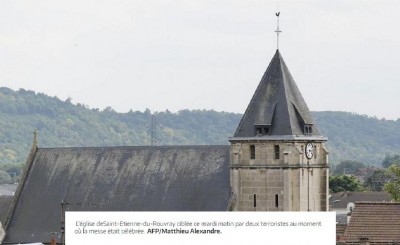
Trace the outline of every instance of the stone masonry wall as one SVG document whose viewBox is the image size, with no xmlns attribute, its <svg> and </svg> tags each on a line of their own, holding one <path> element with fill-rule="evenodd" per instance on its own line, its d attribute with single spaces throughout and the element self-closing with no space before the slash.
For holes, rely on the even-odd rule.
<svg viewBox="0 0 400 245">
<path fill-rule="evenodd" d="M 236 201 L 235 210 L 246 211 L 326 211 L 327 205 L 327 153 L 322 142 L 314 143 L 314 157 L 308 161 L 304 153 L 305 142 L 287 142 L 271 141 L 269 142 L 244 142 L 232 144 L 231 153 L 231 184 L 232 190 L 236 195 Z M 251 159 L 251 145 L 254 145 L 255 153 L 254 159 Z M 275 159 L 275 154 L 276 146 L 279 146 L 279 158 Z"/>
</svg>

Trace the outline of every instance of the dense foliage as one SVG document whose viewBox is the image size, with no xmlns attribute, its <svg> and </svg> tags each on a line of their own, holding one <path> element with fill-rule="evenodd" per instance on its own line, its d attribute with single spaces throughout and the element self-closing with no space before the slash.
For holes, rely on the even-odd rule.
<svg viewBox="0 0 400 245">
<path fill-rule="evenodd" d="M 390 182 L 385 184 L 384 186 L 384 190 L 390 194 L 392 198 L 393 201 L 400 201 L 400 166 L 395 165 L 391 165 L 388 169 L 389 173 L 393 174 L 396 178 Z"/>
<path fill-rule="evenodd" d="M 118 113 L 109 107 L 103 110 L 91 109 L 87 106 L 82 104 L 73 104 L 70 99 L 62 101 L 56 97 L 50 97 L 44 94 L 22 89 L 16 91 L 6 88 L 0 88 L 0 169 L 12 178 L 19 174 L 21 164 L 25 162 L 32 142 L 34 128 L 39 131 L 39 147 L 92 146 L 139 145 L 148 145 L 152 142 L 158 145 L 221 144 L 229 144 L 228 138 L 232 136 L 241 118 L 241 114 L 218 112 L 211 110 L 182 110 L 176 113 L 172 113 L 168 111 L 153 113 L 149 110 L 143 112 L 137 111 L 130 111 L 126 113 Z M 324 136 L 329 137 L 328 146 L 330 153 L 330 162 L 336 164 L 343 160 L 350 159 L 369 165 L 379 165 L 388 154 L 400 154 L 400 120 L 394 121 L 373 118 L 346 112 L 315 112 L 314 116 Z"/>
<path fill-rule="evenodd" d="M 362 184 L 355 176 L 343 174 L 344 175 L 334 175 L 329 177 L 329 186 L 330 192 L 334 193 L 338 192 L 349 191 L 363 191 L 364 189 Z"/>
<path fill-rule="evenodd" d="M 313 114 L 323 135 L 329 138 L 328 143 L 330 151 L 330 158 L 335 164 L 345 160 L 352 160 L 364 163 L 366 165 L 372 165 L 379 166 L 386 155 L 400 154 L 400 118 L 395 121 L 391 120 L 379 119 L 372 117 L 345 112 L 318 112 Z"/>
<path fill-rule="evenodd" d="M 400 155 L 387 155 L 384 160 L 383 159 L 382 166 L 383 168 L 387 168 L 392 165 L 394 164 L 396 165 L 400 165 Z"/>
</svg>

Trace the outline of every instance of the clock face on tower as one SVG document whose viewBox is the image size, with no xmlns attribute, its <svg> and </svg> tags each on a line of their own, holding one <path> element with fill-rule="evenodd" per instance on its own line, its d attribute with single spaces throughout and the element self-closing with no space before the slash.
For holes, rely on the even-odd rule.
<svg viewBox="0 0 400 245">
<path fill-rule="evenodd" d="M 305 148 L 305 152 L 307 159 L 311 159 L 313 157 L 314 153 L 314 151 L 312 150 L 314 150 L 313 146 L 311 142 L 310 142 L 308 143 L 307 143 Z"/>
</svg>

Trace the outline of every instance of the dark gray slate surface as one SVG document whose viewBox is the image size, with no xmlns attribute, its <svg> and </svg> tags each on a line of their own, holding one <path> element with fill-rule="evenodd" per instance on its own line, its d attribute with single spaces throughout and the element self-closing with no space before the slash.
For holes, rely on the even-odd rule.
<svg viewBox="0 0 400 245">
<path fill-rule="evenodd" d="M 329 199 L 329 202 L 330 208 L 335 209 L 346 209 L 348 204 L 348 203 L 353 202 L 351 203 L 360 202 L 390 202 L 392 201 L 391 197 L 389 193 L 383 191 L 381 192 L 353 192 L 345 191 L 347 192 L 343 192 L 333 193 Z"/>
<path fill-rule="evenodd" d="M 270 131 L 269 135 L 304 135 L 304 124 L 314 124 L 312 116 L 298 88 L 278 50 L 277 50 L 259 84 L 233 137 L 252 137 L 256 136 L 255 125 L 270 125 Z M 320 136 L 319 129 L 314 125 L 312 136 Z"/>
<path fill-rule="evenodd" d="M 13 198 L 13 196 L 6 195 L 2 195 L 1 197 L 0 195 L 0 222 L 4 225 L 10 208 Z"/>
<path fill-rule="evenodd" d="M 170 147 L 123 147 L 38 149 L 17 203 L 7 231 L 6 242 L 49 242 L 52 235 L 48 233 L 60 231 L 61 209 L 62 200 L 72 204 L 67 206 L 70 210 L 123 211 L 221 211 L 226 209 L 230 195 L 229 176 L 229 146 L 172 146 Z"/>
<path fill-rule="evenodd" d="M 11 184 L 4 184 L 0 185 L 0 195 L 11 196 L 13 196 L 16 190 L 17 186 L 17 184 L 15 183 Z"/>
</svg>

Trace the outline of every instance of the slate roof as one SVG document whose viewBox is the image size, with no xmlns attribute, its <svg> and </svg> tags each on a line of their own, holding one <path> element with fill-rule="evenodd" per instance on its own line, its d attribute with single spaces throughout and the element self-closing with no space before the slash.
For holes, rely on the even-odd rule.
<svg viewBox="0 0 400 245">
<path fill-rule="evenodd" d="M 305 135 L 304 128 L 305 125 L 312 125 L 312 131 L 311 136 L 321 136 L 319 131 L 305 102 L 282 57 L 278 49 L 277 50 L 261 80 L 241 120 L 233 138 L 244 137 L 254 137 L 259 136 L 256 132 L 255 125 L 269 126 L 269 133 L 260 137 L 291 135 Z"/>
<path fill-rule="evenodd" d="M 336 223 L 339 224 L 347 225 L 347 214 L 337 214 L 336 212 Z"/>
<path fill-rule="evenodd" d="M 14 208 L 13 214 L 7 227 L 7 235 L 4 242 L 48 242 L 51 238 L 51 232 L 56 232 L 60 230 L 61 201 L 70 203 L 68 209 L 79 211 L 216 211 L 225 211 L 230 198 L 229 173 L 229 152 L 230 146 L 160 146 L 158 147 L 116 147 L 82 148 L 41 148 L 37 150 L 32 159 L 26 179 L 21 181 L 23 185 Z"/>
<path fill-rule="evenodd" d="M 374 202 L 391 202 L 391 198 L 389 194 L 386 192 L 341 192 L 337 193 L 333 193 L 329 200 L 330 208 L 332 209 L 347 208 L 347 204 L 351 202 L 353 203 L 365 201 Z"/>
<path fill-rule="evenodd" d="M 9 196 L 13 196 L 17 187 L 17 184 L 15 183 L 11 184 L 4 184 L 0 185 L 0 196 L 3 195 Z"/>
<path fill-rule="evenodd" d="M 6 219 L 13 199 L 13 196 L 7 195 L 8 196 L 3 195 L 1 196 L 0 197 L 0 222 L 3 224 L 5 224 Z"/>
<path fill-rule="evenodd" d="M 400 241 L 400 203 L 391 203 L 369 202 L 357 202 L 351 216 L 351 218 L 344 235 L 344 240 L 348 243 L 357 242 L 361 239 L 368 239 L 370 243 L 390 243 L 395 241 L 399 243 Z"/>
</svg>

